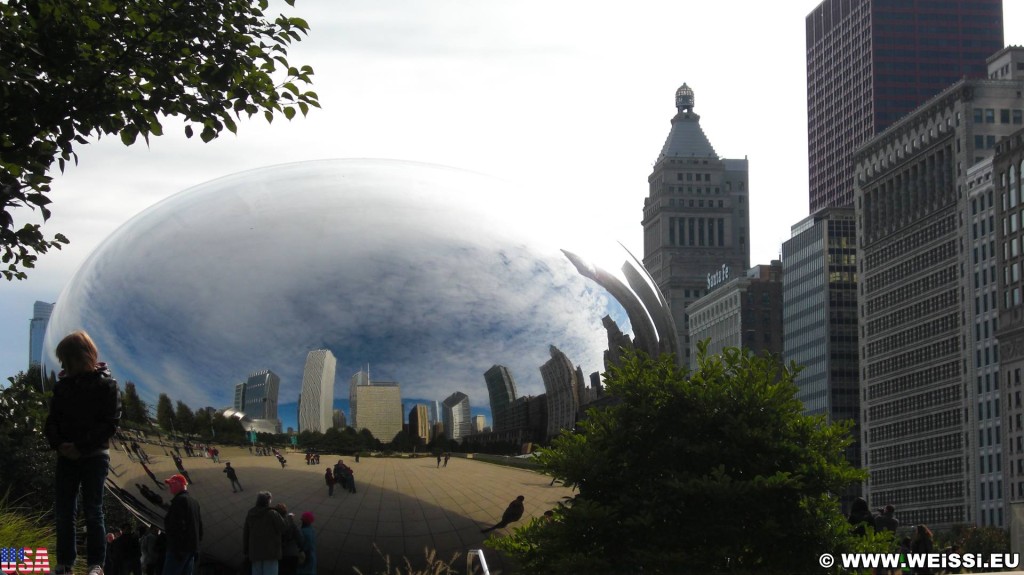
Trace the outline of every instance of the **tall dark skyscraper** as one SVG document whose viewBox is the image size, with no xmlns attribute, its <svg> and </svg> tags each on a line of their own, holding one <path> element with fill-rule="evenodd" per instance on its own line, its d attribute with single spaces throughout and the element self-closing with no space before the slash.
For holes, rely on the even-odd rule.
<svg viewBox="0 0 1024 575">
<path fill-rule="evenodd" d="M 1002 0 L 915 0 L 825 0 L 806 17 L 809 189 L 810 214 L 824 207 L 850 206 L 853 200 L 853 173 L 852 154 L 856 148 L 961 78 L 985 78 L 987 58 L 1003 48 L 1003 19 Z"/>
<path fill-rule="evenodd" d="M 724 268 L 743 271 L 749 268 L 748 163 L 746 159 L 724 159 L 719 157 L 700 126 L 700 116 L 694 112 L 694 92 L 685 84 L 676 91 L 677 114 L 671 120 L 671 130 L 649 178 L 649 193 L 643 208 L 644 248 L 643 263 L 669 303 L 676 329 L 680 357 L 690 364 L 687 306 L 710 290 L 710 277 Z"/>
<path fill-rule="evenodd" d="M 494 431 L 504 431 L 511 428 L 512 418 L 508 408 L 517 396 L 515 380 L 506 366 L 494 365 L 485 372 L 484 376 L 488 391 L 492 416 Z"/>
</svg>

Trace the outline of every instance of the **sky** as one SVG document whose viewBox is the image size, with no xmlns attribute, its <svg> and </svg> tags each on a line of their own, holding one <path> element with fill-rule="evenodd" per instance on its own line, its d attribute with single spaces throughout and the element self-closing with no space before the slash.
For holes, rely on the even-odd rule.
<svg viewBox="0 0 1024 575">
<path fill-rule="evenodd" d="M 322 108 L 288 122 L 282 116 L 268 125 L 262 116 L 240 121 L 237 135 L 227 134 L 208 144 L 184 138 L 182 124 L 171 117 L 164 123 L 164 136 L 126 148 L 117 138 L 104 138 L 78 148 L 79 163 L 54 179 L 52 217 L 42 228 L 45 234 L 64 233 L 72 242 L 61 251 L 43 255 L 27 281 L 0 282 L 0 380 L 27 367 L 29 322 L 34 300 L 53 302 L 80 264 L 105 237 L 144 209 L 184 189 L 230 174 L 279 163 L 336 158 L 386 158 L 440 164 L 487 174 L 516 184 L 523 192 L 522 213 L 508 213 L 507 224 L 530 231 L 530 210 L 565 214 L 567 231 L 579 233 L 586 256 L 617 240 L 641 257 L 641 220 L 648 176 L 669 132 L 676 89 L 685 81 L 695 92 L 695 113 L 719 156 L 750 159 L 751 264 L 777 259 L 791 226 L 808 215 L 804 19 L 819 0 L 772 2 L 757 0 L 609 2 L 597 1 L 393 0 L 298 0 L 295 7 L 271 6 L 309 21 L 310 36 L 293 46 L 288 57 L 292 66 L 311 65 Z M 1005 44 L 1024 45 L 1024 1 L 1004 1 Z M 16 224 L 41 221 L 37 213 L 16 211 Z"/>
</svg>

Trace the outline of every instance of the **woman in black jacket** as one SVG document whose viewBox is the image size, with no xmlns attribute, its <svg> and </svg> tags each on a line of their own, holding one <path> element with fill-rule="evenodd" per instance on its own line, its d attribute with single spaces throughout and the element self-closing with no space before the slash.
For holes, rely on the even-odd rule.
<svg viewBox="0 0 1024 575">
<path fill-rule="evenodd" d="M 57 451 L 55 506 L 57 546 L 57 565 L 55 573 L 69 573 L 76 559 L 75 536 L 75 517 L 80 489 L 87 528 L 86 549 L 90 575 L 101 575 L 105 557 L 105 525 L 103 511 L 103 489 L 109 466 L 109 440 L 116 431 L 120 416 L 120 399 L 117 385 L 105 364 L 98 361 L 98 350 L 86 331 L 76 331 L 65 337 L 55 349 L 62 368 L 55 386 L 44 432 L 51 448 Z"/>
</svg>

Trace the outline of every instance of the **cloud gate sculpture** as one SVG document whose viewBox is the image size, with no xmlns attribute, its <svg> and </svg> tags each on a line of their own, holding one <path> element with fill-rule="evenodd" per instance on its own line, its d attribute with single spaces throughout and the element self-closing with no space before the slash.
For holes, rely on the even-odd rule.
<svg viewBox="0 0 1024 575">
<path fill-rule="evenodd" d="M 282 165 L 226 177 L 186 190 L 139 214 L 104 241 L 85 262 L 57 300 L 47 331 L 43 364 L 47 374 L 58 370 L 53 351 L 61 337 L 76 329 L 88 330 L 120 383 L 134 382 L 142 399 L 153 405 L 160 392 L 193 407 L 232 407 L 234 386 L 252 373 L 267 369 L 280 376 L 280 404 L 294 403 L 299 394 L 307 352 L 329 348 L 337 358 L 335 398 L 348 397 L 349 375 L 369 366 L 375 380 L 399 382 L 403 398 L 441 399 L 458 390 L 467 394 L 474 405 L 488 404 L 483 374 L 494 364 L 507 366 L 516 379 L 521 396 L 544 393 L 539 371 L 553 344 L 586 373 L 604 370 L 603 357 L 609 340 L 601 319 L 609 315 L 639 346 L 653 352 L 675 350 L 675 339 L 663 300 L 640 265 L 621 249 L 621 270 L 602 271 L 544 238 L 547 226 L 569 226 L 543 213 L 523 214 L 515 187 L 480 175 L 436 166 L 381 160 L 334 160 Z M 173 471 L 165 462 L 146 467 L 118 452 L 110 479 L 130 495 L 137 512 L 158 522 L 164 514 L 150 493 L 160 488 L 146 475 L 152 466 L 161 480 Z M 225 544 L 215 554 L 228 563 L 240 561 L 238 546 Z M 151 445 L 149 454 L 167 460 L 167 449 Z M 271 467 L 260 473 L 288 473 Z M 201 488 L 193 491 L 205 505 Z"/>
</svg>

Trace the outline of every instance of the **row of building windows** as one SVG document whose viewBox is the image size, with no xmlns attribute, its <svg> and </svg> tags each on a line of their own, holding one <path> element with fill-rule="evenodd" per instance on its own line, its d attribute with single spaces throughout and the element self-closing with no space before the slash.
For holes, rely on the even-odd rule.
<svg viewBox="0 0 1024 575">
<path fill-rule="evenodd" d="M 892 395 L 900 394 L 915 389 L 951 379 L 958 379 L 961 373 L 961 363 L 955 360 L 921 370 L 868 386 L 865 399 L 870 400 L 883 398 Z"/>
<path fill-rule="evenodd" d="M 685 172 L 685 181 L 701 181 L 710 182 L 711 180 L 711 173 L 701 173 Z M 679 171 L 676 175 L 677 181 L 684 181 L 684 173 Z"/>
<path fill-rule="evenodd" d="M 979 290 L 983 287 L 987 287 L 990 282 L 994 285 L 996 281 L 995 266 L 988 266 L 988 267 L 974 273 L 974 289 Z"/>
<path fill-rule="evenodd" d="M 904 278 L 908 277 L 948 260 L 957 257 L 956 241 L 952 239 L 924 253 L 903 261 L 886 270 L 874 275 L 867 280 L 867 293 L 870 294 L 881 289 L 889 288 L 894 285 L 898 285 Z"/>
<path fill-rule="evenodd" d="M 880 486 L 911 481 L 916 481 L 963 473 L 963 464 L 960 457 L 951 457 L 938 460 L 930 461 L 909 465 L 879 470 L 871 470 L 870 479 L 872 486 Z"/>
<path fill-rule="evenodd" d="M 892 174 L 886 180 L 873 186 L 864 193 L 861 202 L 865 240 L 869 242 L 884 235 L 898 224 L 937 211 L 946 206 L 954 204 L 956 200 L 954 184 L 953 155 L 951 147 L 947 146 Z M 877 161 L 868 171 L 868 178 L 880 172 Z"/>
<path fill-rule="evenodd" d="M 882 376 L 888 373 L 913 367 L 940 358 L 954 356 L 958 351 L 958 341 L 955 337 L 933 343 L 927 346 L 911 350 L 905 353 L 869 364 L 866 370 L 865 378 L 872 378 Z"/>
<path fill-rule="evenodd" d="M 991 447 L 997 445 L 1001 445 L 1001 425 L 996 425 L 996 426 L 978 430 L 979 438 L 979 447 Z"/>
<path fill-rule="evenodd" d="M 963 418 L 961 409 L 957 408 L 936 413 L 932 413 L 913 419 L 901 421 L 872 428 L 868 432 L 869 442 L 879 442 L 938 430 L 960 425 Z"/>
<path fill-rule="evenodd" d="M 914 503 L 925 503 L 962 498 L 964 494 L 964 482 L 960 480 L 928 485 L 924 485 L 883 491 L 873 492 L 871 496 L 878 506 L 889 504 L 899 507 Z"/>
<path fill-rule="evenodd" d="M 965 521 L 964 506 L 960 505 L 945 506 L 925 509 L 918 509 L 904 510 L 899 512 L 899 517 L 903 525 L 916 525 L 921 524 L 930 525 L 942 523 L 961 523 Z M 872 495 L 872 501 L 876 507 L 884 506 L 888 503 L 881 499 L 877 499 Z M 1000 509 L 1000 523 L 1002 521 Z"/>
<path fill-rule="evenodd" d="M 999 123 L 1019 125 L 1024 121 L 1024 116 L 1021 109 L 998 109 L 998 115 Z M 990 108 L 973 108 L 973 118 L 975 123 L 985 123 L 989 124 L 996 123 L 996 109 Z"/>
<path fill-rule="evenodd" d="M 1000 405 L 999 400 L 997 397 L 994 402 L 991 400 L 980 402 L 978 404 L 978 419 L 981 420 L 996 418 L 1000 418 Z M 992 410 L 994 405 L 994 411 Z"/>
<path fill-rule="evenodd" d="M 942 405 L 962 398 L 960 385 L 951 385 L 924 393 L 869 407 L 866 420 L 873 421 L 917 411 L 925 408 Z"/>
<path fill-rule="evenodd" d="M 938 311 L 947 310 L 953 307 L 958 307 L 959 303 L 956 290 L 949 290 L 932 296 L 909 307 L 894 311 L 877 319 L 869 321 L 867 325 L 867 335 L 875 335 L 896 327 L 901 326 L 929 315 Z"/>
<path fill-rule="evenodd" d="M 885 246 L 874 249 L 866 258 L 865 270 L 870 270 L 889 261 L 899 257 L 921 246 L 929 244 L 934 240 L 956 231 L 957 224 L 955 215 L 949 214 L 923 228 Z"/>
<path fill-rule="evenodd" d="M 710 208 L 716 208 L 715 200 L 707 200 L 706 205 L 703 199 L 696 201 L 692 199 L 685 201 L 682 199 L 677 200 L 674 198 L 669 198 L 668 203 L 669 207 Z M 724 200 L 717 200 L 717 208 L 724 208 Z M 738 214 L 742 215 L 744 214 L 744 210 L 740 210 Z"/>
<path fill-rule="evenodd" d="M 998 453 L 994 454 L 983 455 L 979 456 L 979 474 L 994 473 L 1001 473 L 1001 454 Z"/>
<path fill-rule="evenodd" d="M 997 480 L 994 484 L 992 481 L 984 482 L 979 482 L 979 493 L 981 501 L 990 500 L 997 500 L 1002 499 L 1002 480 Z M 986 491 L 986 485 L 988 488 Z"/>
<path fill-rule="evenodd" d="M 928 456 L 962 450 L 963 440 L 961 433 L 957 432 L 940 436 L 924 438 L 919 440 L 906 442 L 880 448 L 870 449 L 867 466 L 887 463 L 893 461 L 901 462 L 907 459 Z"/>
<path fill-rule="evenodd" d="M 913 327 L 875 341 L 868 345 L 868 358 L 904 348 L 908 346 L 957 329 L 960 325 L 958 315 L 954 313 L 939 317 L 927 322 L 912 324 Z"/>
<path fill-rule="evenodd" d="M 669 217 L 669 246 L 726 246 L 725 237 L 725 227 L 724 218 L 677 218 Z M 746 230 L 742 227 L 741 234 Z"/>
<path fill-rule="evenodd" d="M 940 287 L 945 287 L 956 281 L 957 277 L 956 265 L 947 267 L 909 283 L 904 284 L 898 288 L 868 300 L 867 305 L 867 312 L 872 313 L 882 311 L 888 308 L 906 301 L 915 299 L 919 295 Z"/>
<path fill-rule="evenodd" d="M 981 349 L 976 350 L 976 366 L 980 367 L 995 364 L 999 362 L 998 346 L 987 346 Z"/>
<path fill-rule="evenodd" d="M 979 238 L 979 225 L 980 227 L 980 235 L 985 236 L 986 234 L 995 232 L 994 221 L 994 215 L 989 215 L 987 219 L 983 217 L 973 223 L 972 227 L 973 229 L 973 239 L 976 240 Z"/>
</svg>

